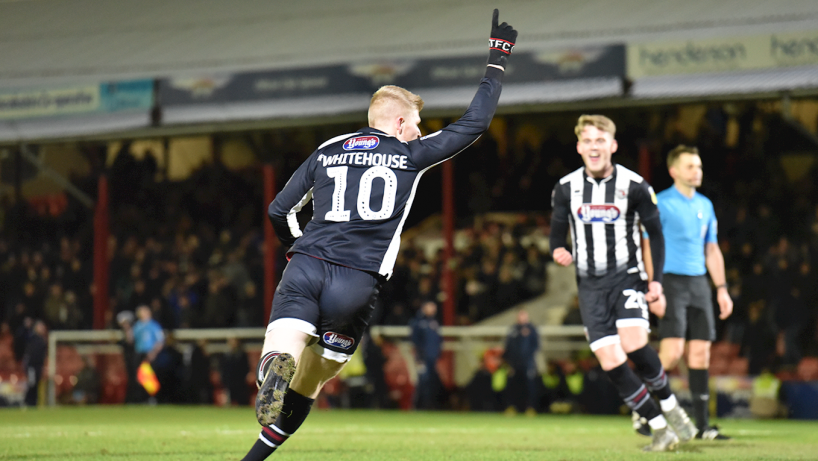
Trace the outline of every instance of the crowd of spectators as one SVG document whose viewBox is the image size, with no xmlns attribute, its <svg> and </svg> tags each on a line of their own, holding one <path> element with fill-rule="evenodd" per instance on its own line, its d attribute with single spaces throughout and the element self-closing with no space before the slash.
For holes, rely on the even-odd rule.
<svg viewBox="0 0 818 461">
<path fill-rule="evenodd" d="M 456 324 L 469 325 L 501 312 L 521 302 L 543 294 L 546 286 L 546 269 L 550 256 L 541 245 L 547 238 L 548 226 L 543 215 L 512 214 L 503 219 L 487 219 L 476 221 L 458 231 L 453 262 L 456 312 Z M 376 323 L 391 325 L 406 325 L 424 303 L 430 301 L 440 304 L 445 300 L 445 288 L 442 284 L 443 250 L 435 251 L 430 256 L 417 241 L 411 239 L 406 242 L 397 260 L 391 280 L 382 289 L 382 310 L 376 318 Z"/>
<path fill-rule="evenodd" d="M 253 186 L 217 163 L 201 169 L 187 180 L 162 187 L 152 179 L 155 173 L 151 155 L 139 162 L 124 150 L 111 167 L 111 235 L 108 242 L 109 272 L 109 308 L 106 325 L 114 328 L 116 315 L 123 311 L 135 312 L 139 306 L 147 305 L 164 328 L 251 326 L 264 326 L 261 286 L 263 270 L 261 233 L 257 222 L 248 215 L 259 210 L 249 204 L 259 202 L 246 198 Z M 51 216 L 36 216 L 36 210 L 27 209 L 25 222 L 41 228 L 34 236 L 23 233 L 17 236 L 11 228 L 0 239 L 0 294 L 6 323 L 16 332 L 25 317 L 43 319 L 50 329 L 90 329 L 92 322 L 93 286 L 90 225 L 81 226 L 70 236 L 65 231 L 70 225 Z M 226 196 L 235 197 L 228 207 Z"/>
<path fill-rule="evenodd" d="M 719 339 L 741 345 L 754 373 L 764 368 L 796 364 L 803 355 L 817 355 L 818 276 L 812 267 L 818 260 L 818 162 L 805 161 L 797 176 L 783 167 L 783 154 L 814 149 L 777 114 L 749 103 L 741 108 L 713 104 L 697 121 L 696 130 L 686 125 L 683 108 L 633 109 L 616 115 L 620 150 L 613 159 L 636 170 L 640 146 L 652 153 L 649 179 L 657 191 L 670 186 L 663 155 L 678 143 L 697 145 L 702 153 L 706 178 L 701 191 L 714 202 L 731 293 L 737 303 L 733 317 L 719 324 Z M 232 171 L 221 162 L 218 154 L 182 181 L 167 181 L 151 152 L 136 158 L 126 142 L 109 166 L 106 154 L 88 154 L 90 173 L 71 181 L 87 194 L 95 198 L 97 178 L 104 170 L 109 176 L 111 213 L 108 327 L 116 327 L 116 314 L 147 305 L 163 328 L 260 327 L 265 325 L 263 298 L 264 251 L 262 181 L 258 167 Z M 505 118 L 507 141 L 488 134 L 455 161 L 458 226 L 454 267 L 456 324 L 473 324 L 544 292 L 549 256 L 546 246 L 551 188 L 560 177 L 581 164 L 573 148 L 573 114 Z M 94 287 L 92 275 L 92 212 L 70 197 L 58 212 L 4 198 L 0 242 L 0 319 L 13 337 L 28 337 L 31 327 L 24 319 L 42 319 L 50 330 L 91 328 Z M 422 240 L 409 238 L 398 257 L 392 280 L 384 286 L 374 324 L 407 325 L 428 300 L 443 304 L 446 290 L 442 283 L 442 251 L 428 252 Z M 438 177 L 431 173 L 419 189 L 416 210 L 409 224 L 416 223 L 439 203 Z M 307 152 L 302 152 L 278 166 L 278 183 L 282 185 Z M 486 218 L 488 211 L 514 212 L 502 218 Z M 280 247 L 276 258 L 279 274 L 286 263 Z"/>
</svg>

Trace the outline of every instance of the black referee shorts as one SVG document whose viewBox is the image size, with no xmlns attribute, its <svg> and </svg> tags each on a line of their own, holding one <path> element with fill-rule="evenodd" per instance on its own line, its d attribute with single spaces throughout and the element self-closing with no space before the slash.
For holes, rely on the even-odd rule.
<svg viewBox="0 0 818 461">
<path fill-rule="evenodd" d="M 298 330 L 317 338 L 317 342 L 310 347 L 322 357 L 340 362 L 348 361 L 357 348 L 374 311 L 381 284 L 381 278 L 370 273 L 350 268 L 305 255 L 296 253 L 289 262 L 275 293 L 268 331 L 275 328 L 288 328 Z"/>
<path fill-rule="evenodd" d="M 641 326 L 649 330 L 648 307 L 645 297 L 647 282 L 641 279 L 640 274 L 635 274 L 626 274 L 622 277 L 618 274 L 610 278 L 611 283 L 606 287 L 595 284 L 585 283 L 580 279 L 578 294 L 580 310 L 588 341 L 593 352 L 606 345 L 619 344 L 618 327 Z"/>
<path fill-rule="evenodd" d="M 667 306 L 665 316 L 659 320 L 659 326 L 658 331 L 660 338 L 684 338 L 690 340 L 716 341 L 715 318 L 713 309 L 711 288 L 706 275 L 690 276 L 671 274 L 663 274 L 663 287 L 667 302 Z"/>
</svg>

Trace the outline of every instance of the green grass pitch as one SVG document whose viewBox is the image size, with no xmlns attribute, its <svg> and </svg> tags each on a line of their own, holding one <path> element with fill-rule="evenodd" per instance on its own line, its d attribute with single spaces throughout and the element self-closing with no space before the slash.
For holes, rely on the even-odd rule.
<svg viewBox="0 0 818 461">
<path fill-rule="evenodd" d="M 735 438 L 727 442 L 693 441 L 682 446 L 677 453 L 641 453 L 640 448 L 649 439 L 633 434 L 629 417 L 606 417 L 543 415 L 532 417 L 477 413 L 427 413 L 421 412 L 314 410 L 304 425 L 271 459 L 286 460 L 385 461 L 450 460 L 630 460 L 634 459 L 711 460 L 818 460 L 818 422 L 727 420 L 722 422 L 723 430 Z M 0 410 L 0 460 L 58 460 L 63 461 L 122 460 L 240 460 L 257 438 L 258 428 L 252 408 L 100 406 Z"/>
</svg>

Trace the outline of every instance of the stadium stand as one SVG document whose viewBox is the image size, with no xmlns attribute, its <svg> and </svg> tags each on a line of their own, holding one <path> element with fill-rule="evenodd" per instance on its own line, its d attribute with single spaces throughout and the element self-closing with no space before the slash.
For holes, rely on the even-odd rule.
<svg viewBox="0 0 818 461">
<path fill-rule="evenodd" d="M 532 62 L 555 62 L 561 76 L 508 84 L 490 133 L 455 161 L 455 267 L 456 325 L 492 328 L 510 325 L 514 307 L 526 306 L 538 324 L 561 325 L 570 312 L 572 276 L 553 270 L 547 249 L 549 194 L 556 180 L 579 165 L 573 146 L 572 126 L 581 110 L 604 110 L 617 121 L 620 147 L 615 160 L 634 170 L 641 166 L 657 191 L 669 186 L 663 154 L 680 142 L 700 146 L 705 166 L 704 193 L 712 198 L 721 222 L 720 239 L 736 313 L 720 324 L 711 372 L 715 376 L 756 376 L 770 369 L 783 379 L 815 380 L 818 333 L 818 177 L 818 108 L 814 65 L 793 61 L 779 66 L 651 75 L 618 68 L 616 78 L 569 78 L 599 53 L 631 53 L 637 44 L 678 44 L 687 41 L 793 33 L 792 51 L 811 49 L 806 34 L 818 29 L 818 10 L 813 2 L 727 1 L 716 3 L 629 0 L 612 9 L 604 0 L 578 3 L 498 1 L 493 6 L 516 10 Z M 115 330 L 117 315 L 147 303 L 166 330 L 222 328 L 250 329 L 266 325 L 262 298 L 264 194 L 259 164 L 276 164 L 276 185 L 282 186 L 318 140 L 358 128 L 369 92 L 318 97 L 163 106 L 153 96 L 139 112 L 91 113 L 74 117 L 0 117 L 0 386 L 3 395 L 18 395 L 24 379 L 20 361 L 28 330 L 26 318 L 43 318 L 52 331 L 89 331 L 93 323 L 92 212 L 82 198 L 94 203 L 101 173 L 110 180 L 110 302 L 104 326 Z M 69 7 L 58 2 L 7 2 L 0 7 L 0 43 L 14 42 L 0 48 L 0 96 L 31 88 L 58 88 L 86 80 L 113 92 L 117 82 L 141 80 L 143 95 L 165 95 L 179 88 L 206 99 L 241 73 L 295 71 L 350 63 L 352 76 L 401 76 L 403 61 L 469 56 L 482 34 L 451 25 L 483 21 L 483 13 L 469 3 L 420 1 L 413 16 L 374 0 L 359 1 L 354 8 L 313 0 L 277 5 L 259 0 L 233 5 L 209 0 L 194 18 L 184 9 L 149 0 L 137 6 L 99 4 Z M 432 183 L 419 193 L 401 254 L 375 320 L 379 328 L 404 327 L 424 300 L 442 301 L 439 172 L 432 170 L 423 180 Z M 184 372 L 207 375 L 200 402 L 226 402 L 216 362 L 222 349 L 214 343 L 194 347 L 192 335 L 170 349 L 183 353 Z M 391 404 L 410 407 L 413 375 L 400 332 L 380 345 Z M 126 402 L 127 367 L 118 349 L 99 354 L 100 402 Z M 421 93 L 428 101 L 423 130 L 431 133 L 462 108 L 468 97 L 459 87 L 437 88 Z M 79 342 L 58 347 L 55 382 L 60 401 L 69 401 L 89 350 Z M 541 357 L 541 371 L 557 368 L 569 387 L 595 370 L 593 362 L 563 352 L 555 361 Z M 462 389 L 483 359 L 445 355 L 450 385 Z M 300 50 L 269 39 L 270 23 L 276 23 Z M 339 24 L 367 24 L 371 29 L 367 37 Z M 645 46 L 643 61 L 669 56 Z M 396 30 L 412 28 L 418 39 L 408 42 Z M 250 368 L 259 357 L 248 339 Z M 480 347 L 487 348 L 498 341 L 493 332 Z M 166 14 L 159 19 L 147 13 L 161 6 Z M 279 248 L 277 270 L 282 271 L 286 259 Z M 669 46 L 668 53 L 697 51 Z M 470 363 L 464 370 L 449 363 Z"/>
<path fill-rule="evenodd" d="M 818 200 L 810 184 L 815 168 L 794 178 L 781 159 L 758 149 L 757 145 L 787 148 L 797 142 L 774 113 L 749 104 L 737 117 L 714 105 L 696 112 L 686 108 L 666 112 L 657 153 L 682 140 L 707 147 L 708 176 L 705 186 L 721 217 L 721 239 L 737 309 L 734 317 L 720 325 L 719 340 L 713 349 L 712 375 L 753 375 L 766 368 L 790 372 L 817 353 L 815 274 L 810 268 L 816 253 L 815 211 Z M 252 167 L 231 171 L 215 156 L 182 181 L 164 181 L 152 154 L 137 157 L 124 144 L 111 157 L 113 223 L 109 327 L 117 313 L 148 303 L 164 327 L 263 327 L 263 306 L 256 287 L 261 286 L 260 216 L 252 210 L 261 202 L 258 176 Z M 554 138 L 532 144 L 529 131 L 523 126 L 511 144 L 522 147 L 506 160 L 531 167 L 524 170 L 509 164 L 489 175 L 483 170 L 487 193 L 476 207 L 474 194 L 458 197 L 459 223 L 456 242 L 457 320 L 459 325 L 482 324 L 521 302 L 547 296 L 547 204 L 523 201 L 518 209 L 541 208 L 534 212 L 503 211 L 518 197 L 527 195 L 546 196 L 549 187 L 571 164 L 570 148 L 561 147 Z M 53 206 L 44 207 L 37 201 L 4 206 L 4 216 L 24 216 L 23 220 L 6 220 L 0 245 L 5 323 L 10 333 L 20 330 L 24 316 L 45 317 L 52 330 L 89 328 L 91 282 L 87 216 L 73 198 L 64 196 Z M 439 222 L 432 218 L 410 231 L 397 264 L 394 281 L 387 286 L 377 324 L 405 325 L 423 300 L 441 300 Z M 81 367 L 80 357 L 61 348 L 58 389 L 65 389 Z M 121 365 L 103 372 L 102 402 L 119 399 L 112 385 L 124 381 Z M 653 172 L 657 190 L 668 184 L 658 157 Z M 624 144 L 642 136 L 622 117 Z M 752 175 L 759 163 L 741 162 L 742 154 L 765 164 L 766 176 Z M 742 133 L 733 146 L 725 146 L 733 122 Z M 498 149 L 498 139 L 485 139 L 477 150 Z M 407 384 L 403 378 L 386 375 L 393 389 Z M 74 183 L 94 194 L 87 178 L 76 177 Z M 561 151 L 545 165 L 530 159 Z M 105 165 L 102 156 L 87 156 L 98 164 L 88 176 Z M 693 138 L 679 128 L 699 124 Z M 484 208 L 497 209 L 500 213 L 477 215 L 472 213 Z M 619 153 L 621 162 L 633 161 L 630 152 Z M 562 323 L 561 316 L 550 316 L 542 322 Z M 760 133 L 752 128 L 760 123 L 770 128 Z M 458 177 L 473 174 L 465 164 Z M 8 338 L 0 346 L 9 357 Z M 538 183 L 537 193 L 525 188 Z M 6 368 L 17 369 L 5 358 Z M 22 225 L 35 232 L 20 232 Z M 767 338 L 770 344 L 755 344 Z"/>
</svg>

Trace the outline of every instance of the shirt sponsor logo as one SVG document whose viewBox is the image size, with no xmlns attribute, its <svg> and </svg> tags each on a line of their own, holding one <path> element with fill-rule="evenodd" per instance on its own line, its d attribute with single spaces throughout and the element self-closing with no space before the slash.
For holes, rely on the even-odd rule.
<svg viewBox="0 0 818 461">
<path fill-rule="evenodd" d="M 355 342 L 353 338 L 333 332 L 325 332 L 323 335 L 323 340 L 327 345 L 336 347 L 347 350 L 353 346 Z"/>
<path fill-rule="evenodd" d="M 598 222 L 609 223 L 613 222 L 619 218 L 621 214 L 619 208 L 614 205 L 608 204 L 599 205 L 589 204 L 582 204 L 577 211 L 577 215 L 582 222 L 589 223 Z"/>
<path fill-rule="evenodd" d="M 357 137 L 351 138 L 345 141 L 343 145 L 343 150 L 369 150 L 373 149 L 379 145 L 379 138 L 375 136 L 364 136 L 362 137 Z"/>
</svg>

